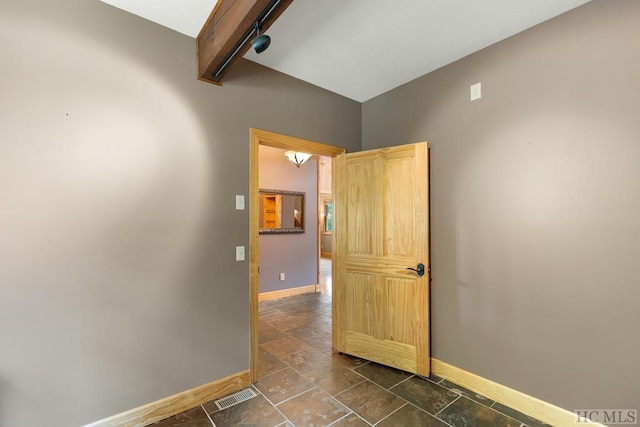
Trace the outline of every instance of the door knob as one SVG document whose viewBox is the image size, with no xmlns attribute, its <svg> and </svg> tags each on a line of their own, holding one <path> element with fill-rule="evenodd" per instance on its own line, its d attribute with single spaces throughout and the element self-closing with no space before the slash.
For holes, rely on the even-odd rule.
<svg viewBox="0 0 640 427">
<path fill-rule="evenodd" d="M 415 271 L 420 277 L 424 275 L 425 273 L 425 267 L 423 263 L 419 263 L 417 266 L 417 268 L 410 268 L 412 267 L 405 268 L 408 270 Z"/>
</svg>

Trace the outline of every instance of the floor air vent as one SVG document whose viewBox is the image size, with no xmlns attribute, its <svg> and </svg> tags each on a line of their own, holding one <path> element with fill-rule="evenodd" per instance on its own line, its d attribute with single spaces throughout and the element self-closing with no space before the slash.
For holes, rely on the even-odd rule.
<svg viewBox="0 0 640 427">
<path fill-rule="evenodd" d="M 235 393 L 226 397 L 216 400 L 215 403 L 220 411 L 222 410 L 248 400 L 258 395 L 252 390 L 253 389 L 248 388 Z"/>
</svg>

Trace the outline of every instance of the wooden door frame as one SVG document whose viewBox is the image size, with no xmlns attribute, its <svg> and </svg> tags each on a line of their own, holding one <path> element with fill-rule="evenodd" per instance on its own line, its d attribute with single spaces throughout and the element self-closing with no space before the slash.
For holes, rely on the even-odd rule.
<svg viewBox="0 0 640 427">
<path fill-rule="evenodd" d="M 284 149 L 301 151 L 313 154 L 329 156 L 334 158 L 338 155 L 344 153 L 345 149 L 307 140 L 258 129 L 250 128 L 250 167 L 249 212 L 250 216 L 249 233 L 249 253 L 250 269 L 249 273 L 250 297 L 250 366 L 251 382 L 255 383 L 258 379 L 258 352 L 259 348 L 258 337 L 258 323 L 259 259 L 258 241 L 259 233 L 259 146 L 261 145 Z M 335 191 L 335 162 L 332 162 L 332 191 Z M 335 277 L 332 278 L 332 287 L 336 284 Z M 336 274 L 332 270 L 332 275 Z"/>
</svg>

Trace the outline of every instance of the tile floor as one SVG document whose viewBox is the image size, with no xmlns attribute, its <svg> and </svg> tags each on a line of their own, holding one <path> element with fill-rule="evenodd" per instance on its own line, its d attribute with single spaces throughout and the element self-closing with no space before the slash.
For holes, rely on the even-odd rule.
<svg viewBox="0 0 640 427">
<path fill-rule="evenodd" d="M 259 303 L 259 337 L 260 347 L 259 382 L 251 386 L 258 396 L 220 411 L 213 401 L 155 424 L 154 427 L 225 427 L 238 426 L 275 427 L 330 426 L 334 427 L 397 426 L 470 426 L 539 427 L 545 424 L 436 376 L 424 378 L 349 356 L 334 352 L 331 347 L 331 300 L 327 293 L 315 293 L 278 299 Z"/>
</svg>

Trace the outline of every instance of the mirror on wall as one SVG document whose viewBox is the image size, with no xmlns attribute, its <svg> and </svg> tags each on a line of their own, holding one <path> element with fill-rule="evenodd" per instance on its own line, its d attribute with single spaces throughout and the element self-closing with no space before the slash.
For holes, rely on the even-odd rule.
<svg viewBox="0 0 640 427">
<path fill-rule="evenodd" d="M 305 192 L 298 192 L 281 190 L 259 189 L 260 200 L 259 233 L 264 234 L 287 233 L 304 233 L 304 218 Z"/>
</svg>

